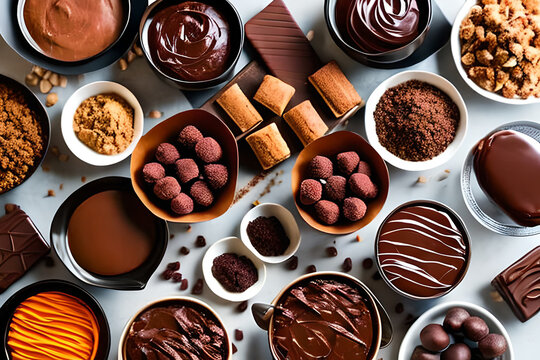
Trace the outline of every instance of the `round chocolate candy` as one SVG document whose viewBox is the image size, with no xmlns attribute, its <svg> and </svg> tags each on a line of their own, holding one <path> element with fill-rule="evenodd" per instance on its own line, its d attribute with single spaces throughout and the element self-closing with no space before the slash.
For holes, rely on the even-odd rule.
<svg viewBox="0 0 540 360">
<path fill-rule="evenodd" d="M 423 346 L 426 349 L 433 352 L 439 352 L 445 349 L 450 343 L 450 338 L 442 326 L 438 324 L 430 324 L 423 328 L 420 334 L 420 339 Z"/>
<path fill-rule="evenodd" d="M 441 360 L 471 360 L 471 350 L 466 344 L 462 343 L 457 343 L 449 346 L 441 355 Z"/>
<path fill-rule="evenodd" d="M 470 317 L 470 315 L 465 309 L 456 307 L 451 309 L 447 312 L 443 323 L 443 327 L 447 330 L 453 332 L 460 332 L 464 321 Z"/>
<path fill-rule="evenodd" d="M 440 354 L 438 353 L 433 353 L 427 350 L 421 346 L 417 346 L 414 350 L 410 360 L 440 360 Z"/>
<path fill-rule="evenodd" d="M 489 333 L 489 329 L 487 325 L 484 320 L 475 316 L 473 316 L 466 319 L 463 323 L 462 329 L 464 334 L 468 339 L 472 341 L 477 342 L 484 338 Z"/>
<path fill-rule="evenodd" d="M 491 359 L 500 356 L 506 352 L 508 344 L 506 340 L 503 335 L 497 334 L 489 334 L 479 341 L 478 346 L 480 351 L 482 355 L 485 359 Z"/>
</svg>

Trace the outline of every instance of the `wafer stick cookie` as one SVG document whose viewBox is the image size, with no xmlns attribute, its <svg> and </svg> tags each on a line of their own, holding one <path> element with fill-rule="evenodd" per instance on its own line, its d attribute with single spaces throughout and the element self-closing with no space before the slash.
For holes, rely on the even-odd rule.
<svg viewBox="0 0 540 360">
<path fill-rule="evenodd" d="M 301 141 L 304 146 L 324 135 L 329 130 L 327 126 L 321 118 L 309 100 L 306 100 L 293 108 L 284 114 L 284 118 L 287 123 L 292 129 Z"/>
<path fill-rule="evenodd" d="M 271 75 L 265 75 L 263 81 L 255 94 L 254 99 L 278 115 L 281 116 L 287 105 L 295 93 L 295 88 Z"/>
<path fill-rule="evenodd" d="M 227 113 L 238 126 L 242 132 L 245 132 L 258 124 L 263 120 L 261 116 L 248 99 L 236 83 L 223 92 L 223 93 L 217 100 L 218 103 Z"/>
<path fill-rule="evenodd" d="M 290 151 L 287 145 L 275 123 L 271 123 L 271 124 L 255 132 L 247 137 L 246 140 L 251 147 L 264 170 L 271 168 L 284 160 L 290 157 Z"/>
</svg>

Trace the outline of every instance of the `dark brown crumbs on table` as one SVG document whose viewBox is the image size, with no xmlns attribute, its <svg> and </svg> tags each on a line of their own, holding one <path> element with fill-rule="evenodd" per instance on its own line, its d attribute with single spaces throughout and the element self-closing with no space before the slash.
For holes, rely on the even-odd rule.
<svg viewBox="0 0 540 360">
<path fill-rule="evenodd" d="M 379 272 L 380 271 L 376 271 L 372 276 L 372 279 L 375 280 L 381 280 L 382 278 Z"/>
<path fill-rule="evenodd" d="M 284 172 L 285 171 L 281 170 L 277 172 L 276 172 L 274 176 L 268 183 L 263 190 L 259 195 L 259 198 L 261 198 L 271 192 L 271 190 L 276 184 L 280 184 L 276 181 L 278 177 L 284 173 Z"/>
<path fill-rule="evenodd" d="M 43 259 L 45 259 L 45 266 L 51 268 L 49 267 L 54 267 L 55 263 L 54 259 L 50 256 L 47 256 Z"/>
<path fill-rule="evenodd" d="M 415 315 L 408 313 L 404 321 L 404 324 L 408 327 L 409 327 L 419 318 L 415 316 L 413 316 Z"/>
<path fill-rule="evenodd" d="M 81 178 L 81 182 L 84 183 L 87 181 L 87 180 L 86 176 L 82 176 Z"/>
<path fill-rule="evenodd" d="M 50 189 L 47 192 L 46 198 L 47 197 L 54 197 L 56 195 L 54 190 Z"/>
<path fill-rule="evenodd" d="M 329 257 L 335 257 L 339 254 L 338 253 L 337 249 L 333 246 L 326 248 L 326 252 Z"/>
<path fill-rule="evenodd" d="M 448 95 L 433 85 L 417 80 L 410 80 L 387 90 L 380 99 L 373 114 L 375 121 L 377 134 L 380 142 L 388 151 L 402 159 L 410 161 L 424 161 L 432 158 L 443 152 L 454 139 L 460 119 L 460 115 L 458 107 Z"/>
<path fill-rule="evenodd" d="M 298 266 L 298 257 L 296 256 L 292 256 L 289 261 L 288 260 L 287 266 L 289 270 L 296 270 Z"/>
<path fill-rule="evenodd" d="M 174 234 L 170 234 L 169 239 L 173 240 L 172 239 L 176 236 Z"/>
<path fill-rule="evenodd" d="M 395 307 L 395 311 L 397 314 L 401 314 L 404 310 L 404 306 L 403 303 L 397 303 Z"/>
<path fill-rule="evenodd" d="M 238 350 L 234 343 L 232 343 L 232 353 L 235 354 Z"/>
<path fill-rule="evenodd" d="M 306 269 L 306 273 L 312 273 L 317 271 L 316 266 L 314 265 L 309 265 Z"/>
<path fill-rule="evenodd" d="M 186 290 L 189 286 L 189 284 L 188 279 L 184 278 L 184 280 L 183 278 L 180 286 L 180 290 L 182 291 Z"/>
<path fill-rule="evenodd" d="M 180 254 L 184 255 L 188 255 L 190 252 L 189 248 L 188 248 L 184 246 L 182 246 L 180 250 Z"/>
<path fill-rule="evenodd" d="M 347 257 L 344 261 L 342 268 L 344 272 L 350 272 L 352 269 L 352 259 L 349 257 Z"/>
<path fill-rule="evenodd" d="M 196 282 L 192 289 L 192 294 L 195 295 L 201 295 L 203 291 L 203 285 L 204 287 L 203 279 L 201 279 L 199 278 Z"/>
<path fill-rule="evenodd" d="M 206 240 L 204 236 L 200 235 L 196 238 L 195 246 L 201 248 L 206 246 Z"/>
<path fill-rule="evenodd" d="M 365 258 L 362 263 L 362 267 L 367 270 L 372 268 L 374 263 L 373 259 L 369 258 Z"/>
<path fill-rule="evenodd" d="M 235 329 L 235 340 L 238 341 L 242 341 L 243 339 L 243 331 L 239 329 Z"/>
<path fill-rule="evenodd" d="M 241 189 L 236 192 L 232 205 L 236 204 L 239 201 L 261 181 L 265 179 L 266 177 L 270 172 L 270 170 L 267 170 L 260 173 L 251 179 L 246 186 L 242 187 Z"/>
<path fill-rule="evenodd" d="M 174 283 L 178 283 L 182 281 L 182 274 L 178 272 L 174 272 L 171 277 L 171 278 Z"/>
<path fill-rule="evenodd" d="M 248 300 L 244 301 L 238 304 L 237 308 L 236 308 L 238 312 L 243 312 L 247 310 L 248 305 L 248 301 L 246 301 Z"/>
<path fill-rule="evenodd" d="M 167 270 L 178 271 L 180 268 L 180 262 L 178 261 L 174 262 L 172 262 L 167 265 Z"/>
</svg>

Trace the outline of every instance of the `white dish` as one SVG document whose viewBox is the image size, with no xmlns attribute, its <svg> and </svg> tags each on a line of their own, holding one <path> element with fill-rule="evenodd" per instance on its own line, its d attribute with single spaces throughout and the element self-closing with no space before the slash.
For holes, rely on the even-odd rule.
<svg viewBox="0 0 540 360">
<path fill-rule="evenodd" d="M 61 122 L 61 129 L 64 140 L 71 151 L 77 158 L 89 164 L 97 166 L 106 166 L 118 163 L 126 158 L 131 154 L 142 135 L 144 122 L 144 114 L 140 104 L 132 92 L 120 84 L 108 81 L 98 81 L 85 85 L 74 92 L 66 102 L 62 111 Z M 73 129 L 73 121 L 76 110 L 83 101 L 93 96 L 101 94 L 112 94 L 116 94 L 125 99 L 130 106 L 134 109 L 134 132 L 132 142 L 123 152 L 113 155 L 106 155 L 96 152 L 79 140 Z"/>
<path fill-rule="evenodd" d="M 446 313 L 450 308 L 459 307 L 466 309 L 472 316 L 477 316 L 483 319 L 489 327 L 490 333 L 496 333 L 504 336 L 508 345 L 507 351 L 501 356 L 500 360 L 511 360 L 515 359 L 513 348 L 509 335 L 504 327 L 498 319 L 486 309 L 474 304 L 466 302 L 455 301 L 440 304 L 433 307 L 427 311 L 417 319 L 409 329 L 402 341 L 399 351 L 398 360 L 409 360 L 416 346 L 421 345 L 419 336 L 421 331 L 426 325 L 434 323 L 442 325 Z"/>
<path fill-rule="evenodd" d="M 272 203 L 265 203 L 256 206 L 247 213 L 242 219 L 240 227 L 241 237 L 242 241 L 247 248 L 261 260 L 267 263 L 280 263 L 288 259 L 295 254 L 299 247 L 301 242 L 301 234 L 297 223 L 291 212 L 281 205 Z M 282 225 L 290 241 L 290 244 L 283 255 L 275 256 L 264 256 L 257 251 L 252 244 L 247 233 L 247 227 L 249 223 L 260 216 L 267 217 L 275 216 Z"/>
<path fill-rule="evenodd" d="M 467 0 L 461 8 L 455 18 L 452 29 L 450 38 L 452 57 L 460 75 L 470 88 L 480 95 L 497 102 L 515 105 L 523 105 L 539 103 L 540 99 L 533 96 L 526 99 L 516 97 L 514 98 L 507 98 L 494 92 L 488 91 L 482 88 L 469 78 L 461 62 L 461 42 L 459 38 L 459 32 L 461 23 L 468 14 L 472 6 L 478 4 L 478 0 Z"/>
<path fill-rule="evenodd" d="M 218 241 L 208 248 L 202 260 L 202 268 L 205 281 L 209 288 L 218 296 L 229 301 L 238 302 L 247 300 L 258 294 L 262 288 L 266 279 L 266 265 L 260 260 L 250 251 L 245 247 L 240 239 L 236 237 L 228 237 Z M 213 259 L 225 253 L 234 253 L 241 256 L 245 256 L 252 261 L 258 272 L 258 281 L 246 290 L 240 293 L 231 292 L 225 289 L 212 274 Z"/>
<path fill-rule="evenodd" d="M 464 140 L 467 131 L 468 123 L 468 112 L 464 101 L 457 89 L 446 79 L 436 74 L 424 71 L 405 71 L 394 75 L 382 82 L 372 93 L 366 102 L 365 113 L 365 124 L 366 134 L 369 142 L 386 162 L 400 169 L 411 171 L 422 171 L 434 168 L 443 164 L 453 157 Z M 376 126 L 373 114 L 380 99 L 387 89 L 388 89 L 410 80 L 419 80 L 430 84 L 438 88 L 448 95 L 456 104 L 460 113 L 460 120 L 454 140 L 450 143 L 446 150 L 437 156 L 427 161 L 408 161 L 400 158 L 388 151 L 380 142 L 376 130 Z"/>
</svg>

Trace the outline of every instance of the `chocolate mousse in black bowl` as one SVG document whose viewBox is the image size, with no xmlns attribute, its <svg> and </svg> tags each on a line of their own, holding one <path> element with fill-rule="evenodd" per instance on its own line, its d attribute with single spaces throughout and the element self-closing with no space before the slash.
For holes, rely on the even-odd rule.
<svg viewBox="0 0 540 360">
<path fill-rule="evenodd" d="M 424 41 L 430 27 L 432 16 L 432 0 L 325 0 L 325 18 L 332 38 L 343 51 L 352 58 L 367 65 L 388 64 L 395 63 L 412 55 Z"/>
<path fill-rule="evenodd" d="M 244 39 L 243 23 L 235 7 L 228 0 L 207 0 L 193 1 L 171 0 L 159 0 L 148 7 L 142 19 L 139 30 L 142 48 L 154 71 L 167 82 L 183 90 L 203 90 L 217 85 L 226 81 L 232 77 L 234 69 L 242 50 Z"/>
</svg>

